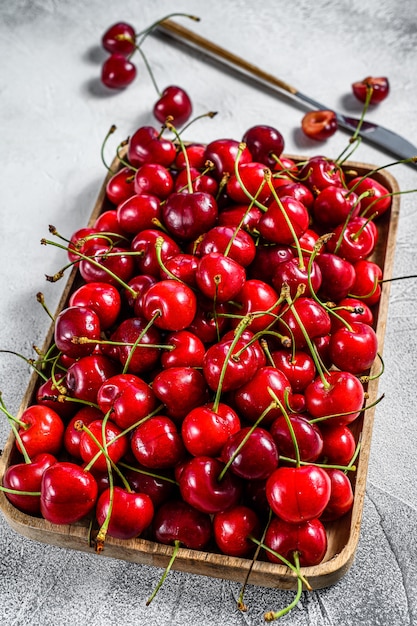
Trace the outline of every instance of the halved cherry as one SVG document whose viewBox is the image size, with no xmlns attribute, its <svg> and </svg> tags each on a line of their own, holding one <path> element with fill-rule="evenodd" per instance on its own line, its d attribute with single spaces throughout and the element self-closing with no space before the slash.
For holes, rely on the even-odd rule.
<svg viewBox="0 0 417 626">
<path fill-rule="evenodd" d="M 301 124 L 301 128 L 305 135 L 312 139 L 319 141 L 324 141 L 335 133 L 338 127 L 336 115 L 332 110 L 314 110 L 306 113 L 302 119 Z"/>
<path fill-rule="evenodd" d="M 352 90 L 355 97 L 362 102 L 366 102 L 367 92 L 370 88 L 372 91 L 370 98 L 370 104 L 377 104 L 382 101 L 388 96 L 390 88 L 389 82 L 387 77 L 375 77 L 369 76 L 360 81 L 357 81 L 352 84 Z"/>
</svg>

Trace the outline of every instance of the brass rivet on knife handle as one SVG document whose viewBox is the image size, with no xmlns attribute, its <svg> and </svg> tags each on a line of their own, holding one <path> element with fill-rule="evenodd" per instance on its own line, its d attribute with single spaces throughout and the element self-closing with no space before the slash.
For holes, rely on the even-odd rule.
<svg viewBox="0 0 417 626">
<path fill-rule="evenodd" d="M 170 20 L 164 20 L 157 27 L 179 37 L 181 39 L 185 40 L 210 53 L 223 59 L 255 76 L 256 76 L 268 83 L 273 85 L 294 95 L 298 90 L 276 77 L 262 70 L 256 66 L 248 62 L 236 55 L 182 26 Z"/>
</svg>

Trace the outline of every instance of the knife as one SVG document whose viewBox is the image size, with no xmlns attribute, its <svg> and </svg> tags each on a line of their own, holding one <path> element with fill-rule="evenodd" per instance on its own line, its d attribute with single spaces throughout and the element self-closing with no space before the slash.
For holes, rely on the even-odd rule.
<svg viewBox="0 0 417 626">
<path fill-rule="evenodd" d="M 169 19 L 158 23 L 157 30 L 170 38 L 185 44 L 189 48 L 195 51 L 202 52 L 211 59 L 216 61 L 246 77 L 256 81 L 264 87 L 289 94 L 293 100 L 300 102 L 313 109 L 325 109 L 329 108 L 280 79 L 268 73 L 242 58 Z M 401 160 L 417 157 L 417 147 L 398 134 L 378 124 L 363 120 L 358 133 L 363 139 Z M 339 126 L 353 134 L 356 130 L 360 120 L 345 115 L 335 111 L 337 121 Z"/>
</svg>

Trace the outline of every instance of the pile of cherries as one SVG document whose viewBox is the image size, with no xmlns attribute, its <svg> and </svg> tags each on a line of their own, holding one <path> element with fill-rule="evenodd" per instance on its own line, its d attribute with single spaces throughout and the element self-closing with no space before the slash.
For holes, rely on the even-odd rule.
<svg viewBox="0 0 417 626">
<path fill-rule="evenodd" d="M 142 126 L 129 138 L 118 170 L 107 179 L 105 204 L 94 225 L 77 230 L 67 242 L 52 226 L 53 239 L 44 239 L 43 244 L 63 246 L 78 275 L 68 302 L 54 321 L 54 345 L 33 364 L 40 374 L 36 398 L 17 420 L 9 415 L 16 437 L 16 460 L 4 473 L 3 490 L 17 509 L 57 524 L 71 524 L 91 518 L 97 551 L 103 549 L 107 535 L 124 540 L 140 536 L 161 543 L 241 557 L 266 559 L 298 568 L 321 563 L 327 551 L 326 525 L 351 511 L 354 491 L 352 478 L 358 446 L 352 428 L 366 404 L 365 379 L 378 354 L 373 312 L 381 293 L 382 270 L 371 258 L 379 235 L 374 222 L 391 206 L 390 192 L 373 177 L 345 171 L 337 161 L 319 155 L 299 163 L 283 155 L 284 139 L 279 130 L 261 124 L 248 129 L 240 141 L 228 138 L 185 145 L 169 121 L 161 128 Z"/>
</svg>

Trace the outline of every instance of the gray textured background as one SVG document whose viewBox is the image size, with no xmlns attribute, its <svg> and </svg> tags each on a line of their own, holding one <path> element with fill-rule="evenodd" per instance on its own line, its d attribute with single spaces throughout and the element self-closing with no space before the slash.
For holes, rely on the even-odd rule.
<svg viewBox="0 0 417 626">
<path fill-rule="evenodd" d="M 50 322 L 34 298 L 41 289 L 53 311 L 63 286 L 44 283 L 44 273 L 53 273 L 65 262 L 62 252 L 38 244 L 51 223 L 68 235 L 87 221 L 104 174 L 99 154 L 101 142 L 110 125 L 115 122 L 119 133 L 113 145 L 144 123 L 152 123 L 150 110 L 156 94 L 144 68 L 135 83 L 123 93 L 105 94 L 97 82 L 103 55 L 98 46 L 103 31 L 114 21 L 127 20 L 140 29 L 174 10 L 195 13 L 203 19 L 195 29 L 334 108 L 359 113 L 350 95 L 350 83 L 368 75 L 388 75 L 392 86 L 389 99 L 372 112 L 372 119 L 417 141 L 417 5 L 415 0 L 340 1 L 312 0 L 252 2 L 241 0 L 172 3 L 167 0 L 108 2 L 101 0 L 17 0 L 0 2 L 0 116 L 1 142 L 0 347 L 30 355 L 32 344 L 41 344 Z M 361 539 L 353 567 L 339 583 L 328 589 L 305 595 L 295 610 L 279 622 L 289 626 L 417 625 L 417 516 L 415 375 L 416 341 L 416 280 L 393 282 L 384 354 L 386 370 L 379 387 L 386 397 L 377 408 Z M 9 626 L 109 625 L 115 623 L 167 626 L 185 625 L 226 626 L 262 624 L 264 610 L 282 608 L 293 594 L 253 587 L 247 589 L 248 613 L 240 613 L 235 606 L 240 584 L 172 572 L 154 602 L 147 609 L 144 604 L 162 571 L 33 543 L 15 534 L 0 515 L 0 623 Z M 321 147 L 300 137 L 299 126 L 303 110 L 288 105 L 288 101 L 258 91 L 210 65 L 152 37 L 145 48 L 160 85 L 180 83 L 192 96 L 196 114 L 218 109 L 216 120 L 206 120 L 189 129 L 187 138 L 206 141 L 225 135 L 239 140 L 246 128 L 258 123 L 274 124 L 284 133 L 288 153 L 338 155 L 348 138 L 342 131 Z M 394 276 L 415 274 L 416 195 L 403 195 Z M 0 389 L 9 411 L 16 411 L 30 374 L 21 360 L 2 354 L 0 358 Z M 404 191 L 417 188 L 417 170 L 401 164 L 390 169 Z M 360 161 L 382 165 L 391 159 L 364 143 L 355 156 Z M 0 448 L 5 443 L 9 429 L 5 419 L 0 419 Z"/>
</svg>

